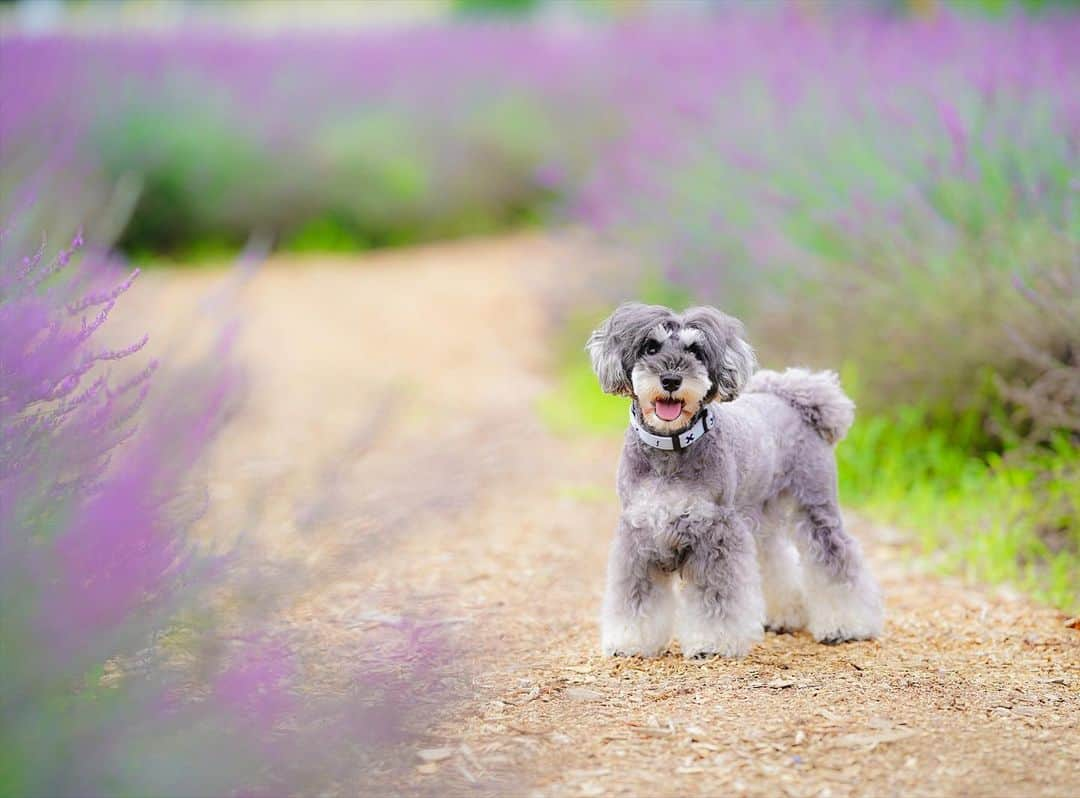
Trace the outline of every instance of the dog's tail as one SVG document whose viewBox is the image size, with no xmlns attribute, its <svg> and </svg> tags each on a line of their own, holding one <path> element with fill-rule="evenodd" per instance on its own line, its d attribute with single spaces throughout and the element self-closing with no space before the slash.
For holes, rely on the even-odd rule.
<svg viewBox="0 0 1080 798">
<path fill-rule="evenodd" d="M 791 368 L 781 373 L 767 370 L 760 370 L 750 378 L 745 393 L 768 393 L 778 396 L 794 407 L 805 421 L 828 443 L 833 444 L 842 439 L 853 423 L 855 407 L 854 402 L 842 391 L 837 373 L 831 371 L 811 372 L 805 369 Z"/>
</svg>

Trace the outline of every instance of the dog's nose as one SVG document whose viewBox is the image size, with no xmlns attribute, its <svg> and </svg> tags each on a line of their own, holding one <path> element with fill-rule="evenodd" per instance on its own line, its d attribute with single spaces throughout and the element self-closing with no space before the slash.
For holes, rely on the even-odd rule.
<svg viewBox="0 0 1080 798">
<path fill-rule="evenodd" d="M 660 381 L 663 388 L 667 391 L 672 392 L 676 390 L 680 387 L 682 380 L 681 376 L 675 375 L 663 375 Z"/>
</svg>

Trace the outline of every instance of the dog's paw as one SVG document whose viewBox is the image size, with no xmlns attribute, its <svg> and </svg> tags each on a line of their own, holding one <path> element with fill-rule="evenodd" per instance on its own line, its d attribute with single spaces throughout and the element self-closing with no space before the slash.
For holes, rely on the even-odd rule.
<svg viewBox="0 0 1080 798">
<path fill-rule="evenodd" d="M 765 601 L 765 630 L 779 634 L 792 633 L 807 627 L 806 601 L 801 584 L 778 585 L 774 584 L 764 591 Z"/>
<path fill-rule="evenodd" d="M 663 653 L 663 649 L 658 646 L 653 646 L 647 647 L 622 644 L 622 645 L 604 642 L 601 646 L 601 651 L 604 656 L 611 657 L 633 657 L 650 658 L 658 656 Z"/>
<path fill-rule="evenodd" d="M 602 646 L 602 652 L 604 656 L 615 658 L 652 658 L 660 656 L 662 652 L 660 650 L 652 651 L 638 651 L 615 649 L 609 649 Z"/>
<path fill-rule="evenodd" d="M 874 634 L 868 634 L 864 636 L 853 636 L 831 635 L 826 637 L 818 638 L 817 642 L 823 645 L 834 646 L 842 645 L 847 643 L 873 639 L 878 635 Z"/>
<path fill-rule="evenodd" d="M 732 628 L 716 627 L 708 629 L 689 629 L 684 626 L 677 634 L 684 657 L 688 660 L 708 660 L 716 657 L 737 658 L 745 656 L 754 645 L 762 639 L 763 631 L 761 625 L 751 626 L 747 625 L 741 628 Z"/>
<path fill-rule="evenodd" d="M 829 645 L 878 638 L 883 631 L 884 619 L 883 607 L 876 585 L 868 580 L 854 585 L 835 584 L 820 590 L 812 597 L 808 629 L 817 642 Z"/>
<path fill-rule="evenodd" d="M 799 604 L 791 604 L 782 608 L 770 608 L 766 615 L 765 630 L 776 634 L 791 634 L 806 628 L 807 622 L 806 611 L 800 602 Z"/>
<path fill-rule="evenodd" d="M 686 660 L 703 662 L 718 658 L 740 658 L 746 656 L 757 641 L 752 639 L 745 639 L 741 640 L 731 640 L 699 642 L 679 640 L 683 651 L 683 655 Z"/>
<path fill-rule="evenodd" d="M 650 623 L 643 619 L 636 619 L 632 621 L 614 622 L 605 625 L 602 630 L 601 641 L 601 651 L 604 656 L 615 657 L 654 657 L 663 653 L 670 641 L 670 630 L 655 622 Z"/>
<path fill-rule="evenodd" d="M 685 658 L 692 659 L 719 657 L 737 658 L 745 656 L 755 644 L 764 638 L 764 609 L 759 596 L 727 608 L 722 616 L 705 610 L 694 595 L 686 596 L 676 619 L 675 634 Z"/>
<path fill-rule="evenodd" d="M 685 655 L 685 659 L 689 661 L 702 663 L 711 661 L 717 659 L 719 655 L 715 652 L 706 652 L 702 651 L 694 654 Z"/>
<path fill-rule="evenodd" d="M 863 608 L 841 617 L 833 616 L 828 624 L 811 626 L 810 631 L 816 641 L 828 645 L 834 645 L 849 642 L 876 639 L 881 635 L 883 628 L 883 620 L 880 610 L 875 610 L 871 608 Z"/>
</svg>

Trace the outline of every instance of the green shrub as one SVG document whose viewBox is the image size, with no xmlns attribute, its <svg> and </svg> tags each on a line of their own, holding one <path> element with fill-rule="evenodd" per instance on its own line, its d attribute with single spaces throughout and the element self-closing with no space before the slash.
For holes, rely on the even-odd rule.
<svg viewBox="0 0 1080 798">
<path fill-rule="evenodd" d="M 1012 583 L 1066 610 L 1080 609 L 1080 490 L 1080 449 L 1063 435 L 1055 436 L 1050 447 L 1024 452 L 1020 451 L 976 457 L 962 442 L 976 434 L 980 419 L 974 412 L 956 419 L 953 428 L 935 421 L 926 409 L 906 405 L 886 414 L 859 417 L 848 437 L 837 449 L 842 499 L 846 504 L 863 510 L 871 517 L 892 523 L 912 534 L 915 551 L 933 566 L 983 581 Z"/>
</svg>

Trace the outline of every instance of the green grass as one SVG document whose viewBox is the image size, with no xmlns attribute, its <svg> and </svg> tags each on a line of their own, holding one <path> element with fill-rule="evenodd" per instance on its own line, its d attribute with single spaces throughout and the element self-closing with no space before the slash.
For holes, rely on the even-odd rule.
<svg viewBox="0 0 1080 798">
<path fill-rule="evenodd" d="M 558 390 L 540 398 L 537 409 L 541 417 L 556 434 L 571 435 L 579 432 L 616 435 L 624 431 L 628 422 L 629 403 L 625 398 L 613 396 L 603 393 L 598 386 L 585 354 L 581 353 L 578 357 L 568 361 L 561 371 Z"/>
<path fill-rule="evenodd" d="M 1061 437 L 1051 449 L 1022 454 L 976 456 L 963 444 L 979 436 L 979 422 L 973 415 L 945 420 L 919 407 L 901 407 L 886 415 L 860 416 L 837 452 L 842 501 L 872 519 L 891 524 L 910 535 L 919 561 L 938 571 L 960 575 L 972 581 L 1010 584 L 1066 611 L 1080 611 L 1080 481 L 1080 448 Z M 537 411 L 554 432 L 561 435 L 618 435 L 626 428 L 628 400 L 601 393 L 583 351 L 567 348 L 556 391 L 540 399 Z"/>
<path fill-rule="evenodd" d="M 891 523 L 913 535 L 918 550 L 933 567 L 974 580 L 1014 585 L 1064 610 L 1080 610 L 1080 491 L 1075 487 L 1080 476 L 1080 449 L 1061 436 L 1051 448 L 1028 453 L 973 455 L 950 439 L 952 431 L 932 421 L 929 413 L 917 407 L 904 407 L 891 414 L 858 419 L 847 439 L 837 449 L 842 500 L 871 517 Z"/>
</svg>

